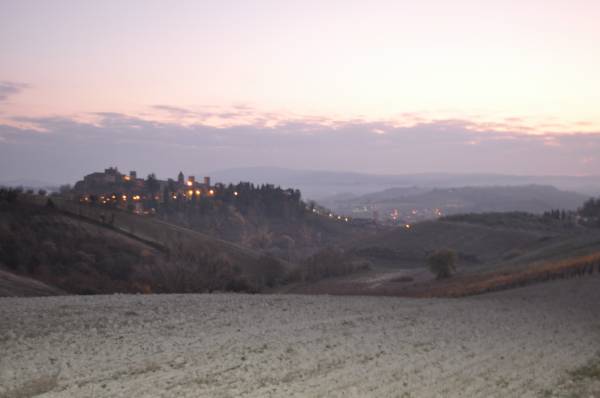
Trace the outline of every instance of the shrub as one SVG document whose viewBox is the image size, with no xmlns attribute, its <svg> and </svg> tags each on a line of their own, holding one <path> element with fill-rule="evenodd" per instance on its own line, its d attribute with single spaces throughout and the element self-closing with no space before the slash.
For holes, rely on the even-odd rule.
<svg viewBox="0 0 600 398">
<path fill-rule="evenodd" d="M 307 258 L 294 270 L 288 276 L 288 282 L 304 281 L 315 281 L 326 278 L 347 275 L 356 272 L 366 270 L 370 268 L 370 262 L 360 261 L 353 258 L 342 250 L 337 248 L 328 247 Z"/>
<path fill-rule="evenodd" d="M 455 268 L 456 254 L 453 250 L 447 249 L 441 249 L 434 252 L 427 257 L 426 261 L 429 268 L 432 273 L 435 274 L 437 279 L 442 279 L 451 277 L 453 272 L 455 272 Z"/>
<path fill-rule="evenodd" d="M 280 283 L 284 278 L 286 270 L 282 263 L 276 258 L 270 255 L 263 255 L 256 261 L 255 270 L 258 287 L 273 287 Z"/>
</svg>

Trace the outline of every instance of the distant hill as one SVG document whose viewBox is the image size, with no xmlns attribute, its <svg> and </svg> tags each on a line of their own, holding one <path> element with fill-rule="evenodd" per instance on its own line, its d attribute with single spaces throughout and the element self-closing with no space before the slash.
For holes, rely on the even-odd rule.
<svg viewBox="0 0 600 398">
<path fill-rule="evenodd" d="M 460 174 L 438 173 L 403 174 L 377 174 L 315 170 L 300 170 L 272 167 L 248 167 L 213 171 L 210 175 L 217 181 L 236 183 L 240 181 L 248 181 L 256 183 L 269 183 L 286 187 L 293 187 L 301 190 L 304 198 L 319 200 L 335 195 L 344 194 L 362 195 L 391 188 L 402 187 L 446 188 L 464 186 L 501 186 L 524 185 L 551 185 L 563 190 L 567 190 L 589 195 L 600 195 L 600 176 L 522 176 L 512 175 L 468 173 Z"/>
<path fill-rule="evenodd" d="M 25 189 L 45 189 L 51 191 L 58 191 L 59 184 L 51 183 L 51 182 L 32 179 L 17 179 L 13 180 L 5 181 L 0 181 L 0 187 L 22 187 Z"/>
<path fill-rule="evenodd" d="M 551 209 L 558 209 L 575 210 L 589 198 L 585 195 L 567 191 L 563 191 L 551 186 L 537 185 L 526 185 L 524 186 L 501 186 L 479 187 L 444 188 L 427 189 L 423 188 L 394 188 L 345 200 L 327 200 L 321 201 L 324 205 L 339 213 L 360 217 L 371 218 L 374 211 L 378 212 L 382 218 L 388 218 L 393 211 L 399 220 L 416 221 L 446 215 L 465 213 L 504 212 L 519 211 L 533 213 L 542 213 Z"/>
</svg>

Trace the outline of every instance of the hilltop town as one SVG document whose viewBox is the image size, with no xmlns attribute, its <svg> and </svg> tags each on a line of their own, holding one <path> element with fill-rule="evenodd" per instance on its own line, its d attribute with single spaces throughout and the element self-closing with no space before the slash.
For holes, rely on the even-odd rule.
<svg viewBox="0 0 600 398">
<path fill-rule="evenodd" d="M 217 194 L 222 195 L 225 187 L 221 184 L 212 187 L 210 177 L 204 177 L 201 182 L 196 180 L 195 176 L 185 177 L 181 171 L 176 179 L 160 180 L 152 173 L 146 179 L 138 178 L 136 171 L 131 171 L 127 174 L 123 174 L 115 167 L 110 167 L 101 172 L 95 172 L 87 175 L 74 185 L 72 194 L 82 203 L 91 203 L 109 205 L 139 214 L 156 213 L 158 203 L 167 203 L 173 201 L 187 201 L 196 200 L 202 197 L 213 197 Z M 238 192 L 233 190 L 232 195 L 237 196 Z"/>
<path fill-rule="evenodd" d="M 301 192 L 296 189 L 283 189 L 270 184 L 258 186 L 243 181 L 236 185 L 231 184 L 227 185 L 220 183 L 211 184 L 211 176 L 204 176 L 201 182 L 192 175 L 185 176 L 181 170 L 176 179 L 159 180 L 153 172 L 145 178 L 139 178 L 136 171 L 131 171 L 127 174 L 123 174 L 115 167 L 110 167 L 101 172 L 95 172 L 84 176 L 83 180 L 77 182 L 67 195 L 72 200 L 76 200 L 82 203 L 102 205 L 129 211 L 141 215 L 155 214 L 160 210 L 167 209 L 172 206 L 181 208 L 184 204 L 199 205 L 203 199 L 212 199 L 228 203 L 240 208 L 240 203 L 248 203 L 248 198 L 262 192 L 268 192 L 269 199 L 279 197 L 294 204 L 316 215 L 322 215 L 338 221 L 351 222 L 351 217 L 336 214 L 318 205 L 314 202 L 304 203 L 301 199 Z M 300 214 L 303 209 L 298 209 Z M 289 211 L 285 216 L 290 216 Z"/>
</svg>

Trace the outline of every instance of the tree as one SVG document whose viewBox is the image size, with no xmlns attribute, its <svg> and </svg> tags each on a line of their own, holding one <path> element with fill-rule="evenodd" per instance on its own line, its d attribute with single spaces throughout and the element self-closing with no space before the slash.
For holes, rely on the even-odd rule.
<svg viewBox="0 0 600 398">
<path fill-rule="evenodd" d="M 13 203 L 17 202 L 18 197 L 20 193 L 17 189 L 15 189 L 9 188 L 7 192 L 6 190 L 6 201 L 9 203 Z"/>
<path fill-rule="evenodd" d="M 285 267 L 276 257 L 267 254 L 261 256 L 256 262 L 255 270 L 256 274 L 256 283 L 258 288 L 269 287 L 273 287 L 282 281 L 285 275 Z"/>
<path fill-rule="evenodd" d="M 435 274 L 437 279 L 442 279 L 451 277 L 455 270 L 456 253 L 452 250 L 448 249 L 441 249 L 434 252 L 427 257 L 426 261 L 430 271 Z"/>
<path fill-rule="evenodd" d="M 593 218 L 594 217 L 600 217 L 600 198 L 597 199 L 591 198 L 585 202 L 582 208 L 579 209 L 578 212 L 580 216 Z"/>
<path fill-rule="evenodd" d="M 64 195 L 70 193 L 72 189 L 70 184 L 64 184 L 59 187 L 59 193 Z"/>
</svg>

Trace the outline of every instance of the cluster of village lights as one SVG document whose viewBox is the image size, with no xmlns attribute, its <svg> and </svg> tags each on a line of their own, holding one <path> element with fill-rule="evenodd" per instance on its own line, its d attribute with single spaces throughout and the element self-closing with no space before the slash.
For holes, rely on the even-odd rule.
<svg viewBox="0 0 600 398">
<path fill-rule="evenodd" d="M 346 216 L 336 215 L 328 211 L 325 215 L 330 218 L 340 221 L 349 222 L 350 218 Z M 99 197 L 100 203 L 105 204 L 109 203 L 111 201 L 117 201 L 118 197 L 114 194 L 109 197 L 101 196 Z M 192 197 L 194 194 L 199 197 L 202 193 L 200 189 L 194 190 L 191 189 L 187 191 L 187 196 L 184 192 L 183 196 Z M 136 202 L 142 200 L 141 196 L 136 194 L 131 196 L 131 200 Z M 209 189 L 207 193 L 209 197 L 210 196 L 214 196 L 217 192 L 213 189 Z M 128 200 L 128 196 L 126 194 L 122 194 L 120 198 L 125 202 Z M 89 196 L 85 196 L 81 198 L 81 201 L 86 202 L 90 202 Z M 321 212 L 313 207 L 312 212 L 317 215 L 321 215 Z M 170 197 L 175 200 L 178 198 L 178 194 L 174 194 Z M 233 196 L 237 197 L 240 195 L 238 191 L 234 191 Z M 406 228 L 410 228 L 410 224 L 406 224 Z M 158 200 L 160 196 L 155 196 L 155 199 Z M 189 181 L 187 185 L 191 185 Z"/>
<path fill-rule="evenodd" d="M 187 196 L 184 192 L 182 196 L 190 198 L 194 196 L 194 195 L 198 197 L 202 195 L 202 191 L 199 189 L 194 190 L 190 188 L 187 192 Z M 216 192 L 214 189 L 211 189 L 207 191 L 207 195 L 213 197 L 211 196 L 215 196 Z M 173 199 L 177 199 L 178 195 L 173 193 L 172 198 Z M 232 193 L 236 197 L 240 194 L 236 191 Z M 188 185 L 191 185 L 191 182 L 188 181 Z"/>
<path fill-rule="evenodd" d="M 99 203 L 106 204 L 112 201 L 117 201 L 119 198 L 116 194 L 107 197 L 105 196 L 99 196 Z M 188 193 L 183 193 L 183 196 L 191 198 L 194 194 L 197 196 L 201 196 L 203 192 L 199 189 L 193 190 L 191 189 L 186 192 Z M 130 199 L 135 202 L 142 200 L 142 197 L 137 194 L 131 196 Z M 213 188 L 207 191 L 207 196 L 215 196 L 216 192 Z M 128 195 L 123 194 L 119 196 L 121 200 L 125 202 L 129 199 Z M 83 202 L 90 202 L 90 196 L 83 196 L 80 200 Z M 175 193 L 171 196 L 173 200 L 178 198 L 178 194 Z M 238 191 L 234 191 L 233 196 L 237 197 L 240 195 Z M 154 199 L 159 200 L 160 198 L 159 196 L 155 196 Z"/>
<path fill-rule="evenodd" d="M 117 201 L 118 198 L 116 194 L 114 194 L 108 197 L 101 195 L 99 198 L 99 202 L 102 204 L 106 204 L 112 201 Z M 135 201 L 139 201 L 141 200 L 141 196 L 139 195 L 131 195 L 131 200 Z M 123 201 L 127 201 L 128 200 L 128 196 L 126 194 L 122 194 L 119 198 Z M 81 200 L 81 201 L 86 202 L 90 202 L 91 200 L 89 196 L 84 196 Z"/>
<path fill-rule="evenodd" d="M 350 220 L 350 218 L 346 216 L 336 215 L 330 212 L 326 213 L 326 215 L 330 218 L 335 219 L 340 221 L 349 222 Z M 317 215 L 321 215 L 321 212 L 315 208 L 314 209 L 313 207 L 312 212 Z"/>
</svg>

